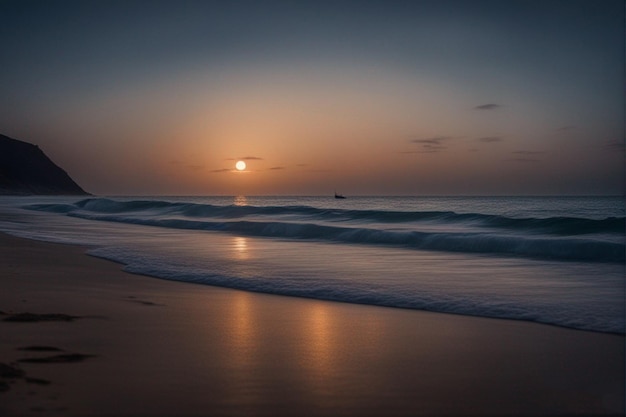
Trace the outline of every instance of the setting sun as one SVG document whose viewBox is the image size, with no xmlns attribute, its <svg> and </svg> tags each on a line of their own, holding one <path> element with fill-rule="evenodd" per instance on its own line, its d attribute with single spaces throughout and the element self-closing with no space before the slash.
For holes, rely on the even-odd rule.
<svg viewBox="0 0 626 417">
<path fill-rule="evenodd" d="M 240 161 L 237 162 L 235 166 L 238 171 L 242 171 L 246 169 L 246 164 L 245 162 L 240 160 Z"/>
</svg>

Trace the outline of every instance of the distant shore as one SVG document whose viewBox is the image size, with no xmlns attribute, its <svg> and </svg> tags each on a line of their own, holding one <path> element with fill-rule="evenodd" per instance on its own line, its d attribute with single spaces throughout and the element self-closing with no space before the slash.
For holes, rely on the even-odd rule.
<svg viewBox="0 0 626 417">
<path fill-rule="evenodd" d="M 624 415 L 624 336 L 581 331 L 525 322 L 469 317 L 266 295 L 162 280 L 125 273 L 118 264 L 87 256 L 84 248 L 25 240 L 0 233 L 0 335 L 0 415 L 86 416 L 91 415 L 349 416 L 536 415 Z"/>
</svg>

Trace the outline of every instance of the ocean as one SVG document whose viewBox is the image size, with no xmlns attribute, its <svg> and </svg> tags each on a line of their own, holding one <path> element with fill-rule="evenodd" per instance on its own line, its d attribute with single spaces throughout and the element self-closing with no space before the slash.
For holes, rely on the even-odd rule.
<svg viewBox="0 0 626 417">
<path fill-rule="evenodd" d="M 486 317 L 531 321 L 583 330 L 625 334 L 625 304 L 626 221 L 624 197 L 350 197 L 342 200 L 331 197 L 237 197 L 0 197 L 0 231 L 24 238 L 88 246 L 88 254 L 120 262 L 127 271 L 164 279 L 289 296 Z"/>
</svg>

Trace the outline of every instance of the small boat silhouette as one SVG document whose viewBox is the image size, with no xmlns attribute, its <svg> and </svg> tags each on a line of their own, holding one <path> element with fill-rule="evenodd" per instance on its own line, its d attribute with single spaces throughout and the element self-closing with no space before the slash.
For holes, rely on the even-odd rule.
<svg viewBox="0 0 626 417">
<path fill-rule="evenodd" d="M 346 197 L 340 194 L 337 194 L 336 191 L 334 197 L 337 199 L 345 199 Z"/>
</svg>

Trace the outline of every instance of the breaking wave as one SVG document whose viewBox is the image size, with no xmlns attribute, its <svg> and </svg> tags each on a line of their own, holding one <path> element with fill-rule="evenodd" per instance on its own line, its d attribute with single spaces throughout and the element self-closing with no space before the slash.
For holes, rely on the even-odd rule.
<svg viewBox="0 0 626 417">
<path fill-rule="evenodd" d="M 102 198 L 89 198 L 70 204 L 45 204 L 29 205 L 28 209 L 59 213 L 91 220 L 107 221 L 179 229 L 217 231 L 249 236 L 326 241 L 353 244 L 401 246 L 410 249 L 483 254 L 496 254 L 567 261 L 606 262 L 625 262 L 626 250 L 623 240 L 603 239 L 591 235 L 603 235 L 623 236 L 626 226 L 625 217 L 610 217 L 603 219 L 576 218 L 572 217 L 518 218 L 477 213 L 458 214 L 451 211 L 404 211 L 327 209 L 305 206 L 223 206 L 195 203 L 144 200 L 120 201 Z M 461 225 L 461 231 L 428 231 L 424 225 Z"/>
</svg>

